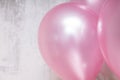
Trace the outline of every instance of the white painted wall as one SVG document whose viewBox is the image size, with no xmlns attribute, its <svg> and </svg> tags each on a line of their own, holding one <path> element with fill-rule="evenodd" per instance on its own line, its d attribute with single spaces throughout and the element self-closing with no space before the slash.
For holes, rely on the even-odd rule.
<svg viewBox="0 0 120 80">
<path fill-rule="evenodd" d="M 48 67 L 44 62 L 40 54 L 38 47 L 37 39 L 38 35 L 38 30 L 40 22 L 43 17 L 44 14 L 50 9 L 56 5 L 68 1 L 66 0 L 0 0 L 0 80 L 60 80 Z M 115 80 L 107 68 L 104 67 L 102 72 L 104 73 L 99 74 L 98 78 L 100 78 L 97 80 Z M 106 79 L 102 79 L 104 78 L 105 75 L 106 77 Z"/>
</svg>

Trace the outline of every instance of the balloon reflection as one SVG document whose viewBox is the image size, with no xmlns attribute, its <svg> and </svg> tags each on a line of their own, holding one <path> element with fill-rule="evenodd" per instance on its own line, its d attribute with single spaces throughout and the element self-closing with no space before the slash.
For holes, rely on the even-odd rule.
<svg viewBox="0 0 120 80">
<path fill-rule="evenodd" d="M 83 31 L 84 33 L 85 24 L 84 19 L 83 21 L 82 17 L 80 18 L 76 16 L 68 16 L 64 18 L 63 19 L 62 21 L 63 25 L 63 29 L 64 33 L 68 36 L 77 36 L 78 38 L 78 33 L 80 33 L 82 37 Z"/>
<path fill-rule="evenodd" d="M 102 31 L 102 21 L 100 19 L 98 22 L 98 31 L 97 29 L 98 33 L 99 35 Z"/>
<path fill-rule="evenodd" d="M 100 2 L 98 1 L 100 0 L 86 0 L 86 3 L 89 5 L 98 5 L 96 3 Z"/>
<path fill-rule="evenodd" d="M 82 79 L 81 80 L 85 80 L 85 77 L 83 72 L 85 72 L 85 69 L 87 68 L 87 64 L 85 64 L 84 60 L 82 59 L 82 55 L 80 55 L 80 52 L 78 52 L 79 50 L 74 49 L 70 51 L 70 55 L 68 60 L 69 60 L 69 64 L 71 64 L 71 69 L 73 69 L 74 73 L 76 73 L 77 76 Z M 72 62 L 73 64 L 71 64 Z M 80 57 L 81 56 L 81 57 Z M 80 76 L 80 77 L 79 77 Z"/>
<path fill-rule="evenodd" d="M 87 7 L 91 9 L 97 14 L 99 15 L 100 12 L 102 7 L 103 7 L 104 3 L 108 1 L 109 0 L 71 0 L 69 1 L 76 2 L 78 3 L 79 1 L 79 4 L 85 5 Z"/>
</svg>

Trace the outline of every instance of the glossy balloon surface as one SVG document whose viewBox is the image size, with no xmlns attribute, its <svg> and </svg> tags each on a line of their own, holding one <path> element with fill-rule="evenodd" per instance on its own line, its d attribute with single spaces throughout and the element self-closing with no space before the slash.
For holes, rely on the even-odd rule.
<svg viewBox="0 0 120 80">
<path fill-rule="evenodd" d="M 100 50 L 98 46 L 97 33 L 97 23 L 98 17 L 90 10 L 86 8 L 86 7 L 76 3 L 71 3 L 73 2 L 69 3 L 65 3 L 57 6 L 47 13 L 43 20 L 42 20 L 39 31 L 39 40 L 40 50 L 45 60 L 50 67 L 64 80 L 95 80 L 96 77 L 98 73 L 101 68 L 102 64 L 102 57 L 100 53 Z"/>
<path fill-rule="evenodd" d="M 102 8 L 102 7 L 106 1 L 109 1 L 107 0 L 70 0 L 74 2 L 79 2 L 79 3 L 84 5 L 88 7 L 94 11 L 95 13 L 99 14 Z"/>
<path fill-rule="evenodd" d="M 102 11 L 100 15 L 99 23 L 98 28 L 98 33 L 100 42 L 101 48 L 103 52 L 104 57 L 106 61 L 113 71 L 120 77 L 120 0 L 111 0 L 107 2 Z"/>
</svg>

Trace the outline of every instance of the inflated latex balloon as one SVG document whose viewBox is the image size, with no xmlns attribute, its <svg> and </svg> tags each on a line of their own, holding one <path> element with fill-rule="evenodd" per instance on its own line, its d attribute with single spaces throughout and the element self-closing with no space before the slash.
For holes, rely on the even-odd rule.
<svg viewBox="0 0 120 80">
<path fill-rule="evenodd" d="M 100 15 L 100 18 L 98 28 L 98 33 L 100 42 L 101 48 L 103 52 L 104 57 L 106 61 L 113 71 L 120 77 L 120 0 L 111 0 L 107 2 L 104 7 Z"/>
<path fill-rule="evenodd" d="M 101 9 L 101 8 L 107 0 L 70 0 L 74 2 L 80 2 L 78 3 L 83 4 L 90 8 L 95 12 L 98 14 L 99 14 L 99 13 Z"/>
<path fill-rule="evenodd" d="M 65 3 L 57 6 L 47 13 L 41 23 L 39 33 L 39 43 L 41 52 L 45 60 L 50 67 L 64 80 L 95 80 L 96 76 L 98 73 L 101 67 L 102 63 L 102 55 L 100 54 L 100 50 L 98 46 L 97 33 L 97 25 L 98 17 L 92 11 L 88 9 L 84 6 L 74 3 L 70 2 L 72 3 Z"/>
</svg>

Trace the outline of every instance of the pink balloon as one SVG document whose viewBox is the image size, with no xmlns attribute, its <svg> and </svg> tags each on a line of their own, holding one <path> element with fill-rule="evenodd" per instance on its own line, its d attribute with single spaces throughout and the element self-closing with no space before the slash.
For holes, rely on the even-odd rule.
<svg viewBox="0 0 120 80">
<path fill-rule="evenodd" d="M 76 3 L 71 3 L 73 2 L 69 3 L 66 3 L 59 5 L 51 10 L 51 11 L 47 13 L 47 14 L 42 21 L 39 32 L 39 43 L 41 52 L 44 58 L 47 63 L 62 79 L 67 80 L 95 80 L 96 76 L 98 73 L 101 67 L 103 61 L 102 59 L 102 55 L 100 54 L 100 50 L 98 46 L 97 33 L 97 23 L 98 17 L 90 10 L 85 7 L 80 5 Z"/>
<path fill-rule="evenodd" d="M 70 0 L 74 2 L 79 2 L 81 4 L 85 5 L 90 8 L 95 12 L 98 14 L 100 13 L 101 8 L 107 0 Z"/>
<path fill-rule="evenodd" d="M 106 61 L 113 71 L 120 77 L 120 37 L 119 39 L 120 33 L 120 0 L 111 0 L 107 2 L 105 6 L 104 6 L 102 11 L 100 15 L 100 18 L 98 28 L 98 34 L 101 48 L 103 52 L 104 57 Z"/>
</svg>

